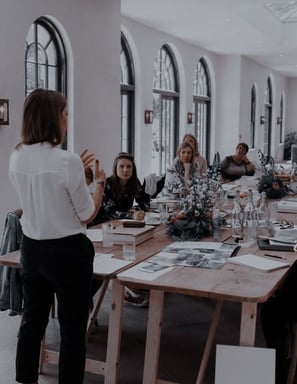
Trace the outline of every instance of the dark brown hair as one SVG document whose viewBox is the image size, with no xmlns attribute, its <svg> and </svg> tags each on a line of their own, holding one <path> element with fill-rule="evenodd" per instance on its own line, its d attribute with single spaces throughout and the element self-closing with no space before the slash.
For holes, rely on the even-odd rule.
<svg viewBox="0 0 297 384">
<path fill-rule="evenodd" d="M 114 190 L 118 193 L 120 192 L 120 180 L 117 174 L 117 165 L 119 160 L 124 159 L 130 160 L 132 162 L 133 172 L 132 170 L 132 175 L 128 181 L 127 182 L 126 186 L 126 190 L 130 192 L 135 195 L 137 195 L 139 191 L 138 192 L 139 187 L 137 173 L 136 166 L 134 160 L 134 156 L 131 154 L 124 152 L 120 152 L 116 157 L 114 160 L 113 165 L 113 173 L 111 177 L 111 179 L 113 186 Z"/>
<path fill-rule="evenodd" d="M 243 142 L 239 143 L 236 147 L 236 151 L 241 145 L 245 150 L 247 154 L 249 150 L 249 147 L 246 143 Z"/>
<path fill-rule="evenodd" d="M 57 91 L 41 89 L 36 89 L 29 94 L 24 102 L 23 119 L 21 137 L 22 135 L 21 144 L 31 145 L 37 143 L 49 142 L 53 145 L 61 144 L 63 140 L 63 136 L 61 130 L 61 114 L 67 105 L 67 102 L 64 96 Z"/>
</svg>

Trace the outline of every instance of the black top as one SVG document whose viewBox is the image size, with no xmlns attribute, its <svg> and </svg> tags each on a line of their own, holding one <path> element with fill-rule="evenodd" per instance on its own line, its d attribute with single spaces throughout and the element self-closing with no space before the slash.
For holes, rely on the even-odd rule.
<svg viewBox="0 0 297 384">
<path fill-rule="evenodd" d="M 132 213 L 128 211 L 132 208 L 134 200 L 135 199 L 137 206 L 133 208 L 140 210 L 148 211 L 150 206 L 150 196 L 144 192 L 144 190 L 139 180 L 137 179 L 136 188 L 132 189 L 127 184 L 123 193 L 119 193 L 114 186 L 113 182 L 112 177 L 108 177 L 106 180 L 103 199 L 101 207 L 97 215 L 92 224 L 93 225 L 101 223 L 110 220 L 115 219 L 132 218 Z"/>
</svg>

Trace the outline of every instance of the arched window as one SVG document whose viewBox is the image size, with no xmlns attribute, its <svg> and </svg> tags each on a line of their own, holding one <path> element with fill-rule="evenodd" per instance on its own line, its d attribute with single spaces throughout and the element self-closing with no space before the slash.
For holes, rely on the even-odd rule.
<svg viewBox="0 0 297 384">
<path fill-rule="evenodd" d="M 270 155 L 271 153 L 271 139 L 272 119 L 272 90 L 271 81 L 269 77 L 267 80 L 265 91 L 265 114 L 264 135 L 264 154 Z"/>
<path fill-rule="evenodd" d="M 199 149 L 202 155 L 206 157 L 209 162 L 210 148 L 210 115 L 211 101 L 210 82 L 210 78 L 208 68 L 206 63 L 204 59 L 200 59 L 196 66 L 193 87 L 193 101 L 194 123 L 194 132 L 199 144 Z"/>
<path fill-rule="evenodd" d="M 249 144 L 250 148 L 255 148 L 255 138 L 256 120 L 256 90 L 254 84 L 251 91 L 251 100 L 250 119 L 250 140 Z"/>
<path fill-rule="evenodd" d="M 57 90 L 66 96 L 66 57 L 64 45 L 61 37 L 58 31 L 52 22 L 45 17 L 41 17 L 32 24 L 26 37 L 25 58 L 25 95 L 27 95 L 35 89 L 38 88 Z"/>
<path fill-rule="evenodd" d="M 164 174 L 167 168 L 172 162 L 174 158 L 178 141 L 178 131 L 177 127 L 179 98 L 179 89 L 177 72 L 175 63 L 172 52 L 168 46 L 164 45 L 159 51 L 156 59 L 154 65 L 153 96 L 153 114 L 152 137 L 152 171 L 158 175 Z"/>
<path fill-rule="evenodd" d="M 123 34 L 121 36 L 121 52 L 120 57 L 121 79 L 121 150 L 127 152 L 134 154 L 134 95 L 135 91 L 134 72 L 132 57 L 129 47 L 128 43 Z"/>
</svg>

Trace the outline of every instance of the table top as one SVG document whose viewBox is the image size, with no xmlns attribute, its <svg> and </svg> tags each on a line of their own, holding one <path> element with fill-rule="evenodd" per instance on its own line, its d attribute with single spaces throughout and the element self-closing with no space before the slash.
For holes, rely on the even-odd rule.
<svg viewBox="0 0 297 384">
<path fill-rule="evenodd" d="M 153 280 L 147 280 L 119 275 L 117 275 L 117 279 L 124 285 L 128 284 L 138 287 L 149 289 L 163 290 L 167 292 L 177 293 L 239 302 L 245 301 L 250 302 L 265 302 L 280 285 L 288 273 L 289 268 L 280 269 L 270 272 L 266 272 L 237 265 L 227 263 L 220 269 L 213 269 L 177 266 Z M 266 252 L 258 249 L 258 246 L 255 244 L 249 248 L 241 248 L 238 254 L 252 253 L 258 255 L 262 255 Z M 164 233 L 159 235 L 159 243 L 157 248 L 166 247 L 172 240 Z M 153 249 L 154 245 L 153 239 L 146 241 L 143 247 L 146 251 L 152 255 L 156 253 L 157 249 Z M 293 265 L 297 259 L 297 254 L 293 252 L 281 252 L 285 256 L 287 262 Z"/>
<path fill-rule="evenodd" d="M 137 259 L 134 261 L 129 262 L 129 265 L 117 267 L 112 271 L 108 273 L 94 273 L 95 276 L 100 277 L 105 277 L 105 275 L 111 276 L 124 270 L 131 267 L 141 261 L 160 251 L 166 245 L 170 244 L 171 240 L 169 237 L 164 240 L 160 243 L 160 238 L 163 238 L 165 233 L 166 229 L 165 225 L 159 225 L 154 227 L 155 229 L 154 234 L 149 244 L 150 252 L 148 252 L 147 247 L 148 244 L 145 242 L 138 245 L 136 249 Z M 95 253 L 112 254 L 114 258 L 118 259 L 122 259 L 122 245 L 120 244 L 114 245 L 110 247 L 103 247 L 102 242 L 94 242 Z M 18 250 L 4 255 L 0 255 L 0 265 L 16 268 L 20 268 L 20 251 Z"/>
<path fill-rule="evenodd" d="M 220 269 L 213 269 L 177 266 L 168 272 L 151 281 L 132 278 L 119 275 L 120 272 L 133 266 L 138 263 L 147 259 L 159 252 L 174 241 L 166 234 L 166 228 L 164 225 L 157 226 L 152 238 L 136 246 L 136 260 L 128 265 L 113 272 L 121 283 L 149 289 L 163 290 L 167 292 L 173 292 L 232 301 L 265 302 L 280 285 L 288 273 L 289 268 L 285 268 L 270 272 L 262 272 L 262 271 L 227 263 Z M 8 254 L 0 256 L 0 264 L 12 267 L 19 267 L 19 250 Z M 108 248 L 103 248 L 101 243 L 95 243 L 95 252 L 112 253 L 115 258 L 122 259 L 122 246 L 118 245 Z M 253 247 L 248 248 L 241 248 L 238 254 L 253 253 L 262 256 L 265 252 L 258 249 L 258 247 L 255 243 Z M 293 252 L 281 252 L 286 257 L 286 261 L 293 265 L 297 258 L 297 254 Z M 96 274 L 100 277 L 100 273 Z"/>
</svg>

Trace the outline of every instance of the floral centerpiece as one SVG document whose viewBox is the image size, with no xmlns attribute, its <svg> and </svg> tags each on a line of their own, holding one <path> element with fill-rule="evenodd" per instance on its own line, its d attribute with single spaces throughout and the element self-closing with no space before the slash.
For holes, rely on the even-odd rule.
<svg viewBox="0 0 297 384">
<path fill-rule="evenodd" d="M 170 218 L 167 224 L 167 232 L 172 236 L 174 240 L 178 240 L 182 241 L 189 240 L 195 241 L 200 239 L 213 233 L 212 213 L 214 202 L 214 198 L 217 197 L 219 191 L 222 187 L 219 178 L 219 166 L 213 166 L 208 169 L 206 178 L 193 180 L 182 198 L 180 202 L 180 211 Z"/>
<path fill-rule="evenodd" d="M 272 157 L 266 159 L 264 155 L 260 149 L 258 152 L 260 162 L 261 170 L 261 176 L 260 180 L 258 184 L 258 190 L 261 194 L 261 192 L 266 192 L 267 198 L 282 198 L 288 194 L 291 190 L 288 186 L 284 184 L 282 180 L 276 176 L 275 172 L 274 161 Z"/>
</svg>

